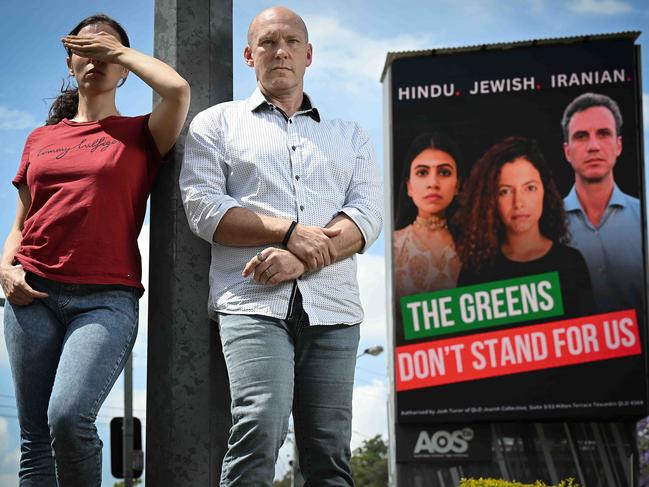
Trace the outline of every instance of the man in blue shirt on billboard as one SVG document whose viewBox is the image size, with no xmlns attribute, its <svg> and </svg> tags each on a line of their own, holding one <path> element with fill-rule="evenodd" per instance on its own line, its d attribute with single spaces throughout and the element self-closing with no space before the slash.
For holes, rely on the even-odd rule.
<svg viewBox="0 0 649 487">
<path fill-rule="evenodd" d="M 604 94 L 584 93 L 573 100 L 565 110 L 561 121 L 564 138 L 564 152 L 575 173 L 575 183 L 568 196 L 564 199 L 572 245 L 581 251 L 585 258 L 590 272 L 597 306 L 600 311 L 609 311 L 633 308 L 642 313 L 643 279 L 643 265 L 641 211 L 639 200 L 622 192 L 615 182 L 613 169 L 622 150 L 622 115 L 616 102 Z"/>
</svg>

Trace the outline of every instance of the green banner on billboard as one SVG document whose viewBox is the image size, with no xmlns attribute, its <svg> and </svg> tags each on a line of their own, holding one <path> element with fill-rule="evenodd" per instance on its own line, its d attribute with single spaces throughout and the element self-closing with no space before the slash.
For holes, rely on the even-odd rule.
<svg viewBox="0 0 649 487">
<path fill-rule="evenodd" d="M 513 323 L 522 323 L 550 317 L 561 316 L 564 311 L 558 273 L 552 272 L 536 275 L 504 280 L 434 292 L 424 293 L 402 297 L 400 301 L 406 340 L 445 335 Z"/>
</svg>

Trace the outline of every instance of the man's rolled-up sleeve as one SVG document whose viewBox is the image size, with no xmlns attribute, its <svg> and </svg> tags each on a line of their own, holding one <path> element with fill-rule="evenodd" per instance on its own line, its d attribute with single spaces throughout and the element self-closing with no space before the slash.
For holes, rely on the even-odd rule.
<svg viewBox="0 0 649 487">
<path fill-rule="evenodd" d="M 345 204 L 341 211 L 353 221 L 359 229 L 364 239 L 364 246 L 359 253 L 364 253 L 374 242 L 379 236 L 382 226 L 382 209 L 383 187 L 376 157 L 371 143 L 366 133 L 361 129 L 357 127 L 358 147 L 356 151 L 356 159 L 353 174 L 345 195 Z"/>
<path fill-rule="evenodd" d="M 226 189 L 228 169 L 224 138 L 222 132 L 210 113 L 201 111 L 191 122 L 186 139 L 184 156 L 179 181 L 183 204 L 190 228 L 196 235 L 212 244 L 214 233 L 221 219 L 230 208 L 241 206 L 237 201 L 226 193 Z"/>
</svg>

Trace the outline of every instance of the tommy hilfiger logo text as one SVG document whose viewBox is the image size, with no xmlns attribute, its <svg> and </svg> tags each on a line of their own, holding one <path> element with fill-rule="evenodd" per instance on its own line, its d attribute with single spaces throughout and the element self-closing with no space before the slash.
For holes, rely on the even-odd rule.
<svg viewBox="0 0 649 487">
<path fill-rule="evenodd" d="M 70 151 L 81 150 L 93 153 L 97 151 L 103 152 L 110 148 L 113 144 L 118 144 L 117 140 L 103 136 L 89 142 L 87 138 L 82 139 L 78 144 L 71 146 L 54 147 L 56 144 L 49 144 L 39 149 L 37 153 L 38 156 L 53 155 L 55 154 L 55 159 L 63 159 Z"/>
</svg>

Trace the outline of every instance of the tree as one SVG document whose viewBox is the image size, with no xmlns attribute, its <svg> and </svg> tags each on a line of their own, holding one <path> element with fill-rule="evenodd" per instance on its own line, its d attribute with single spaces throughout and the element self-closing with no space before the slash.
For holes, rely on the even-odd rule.
<svg viewBox="0 0 649 487">
<path fill-rule="evenodd" d="M 288 471 L 283 478 L 279 480 L 275 480 L 272 485 L 272 487 L 291 487 L 292 483 L 291 481 L 292 473 L 291 471 Z"/>
<path fill-rule="evenodd" d="M 354 480 L 357 487 L 384 487 L 388 485 L 388 449 L 387 444 L 379 434 L 374 437 L 366 440 L 357 448 L 353 452 L 350 464 Z"/>
</svg>

